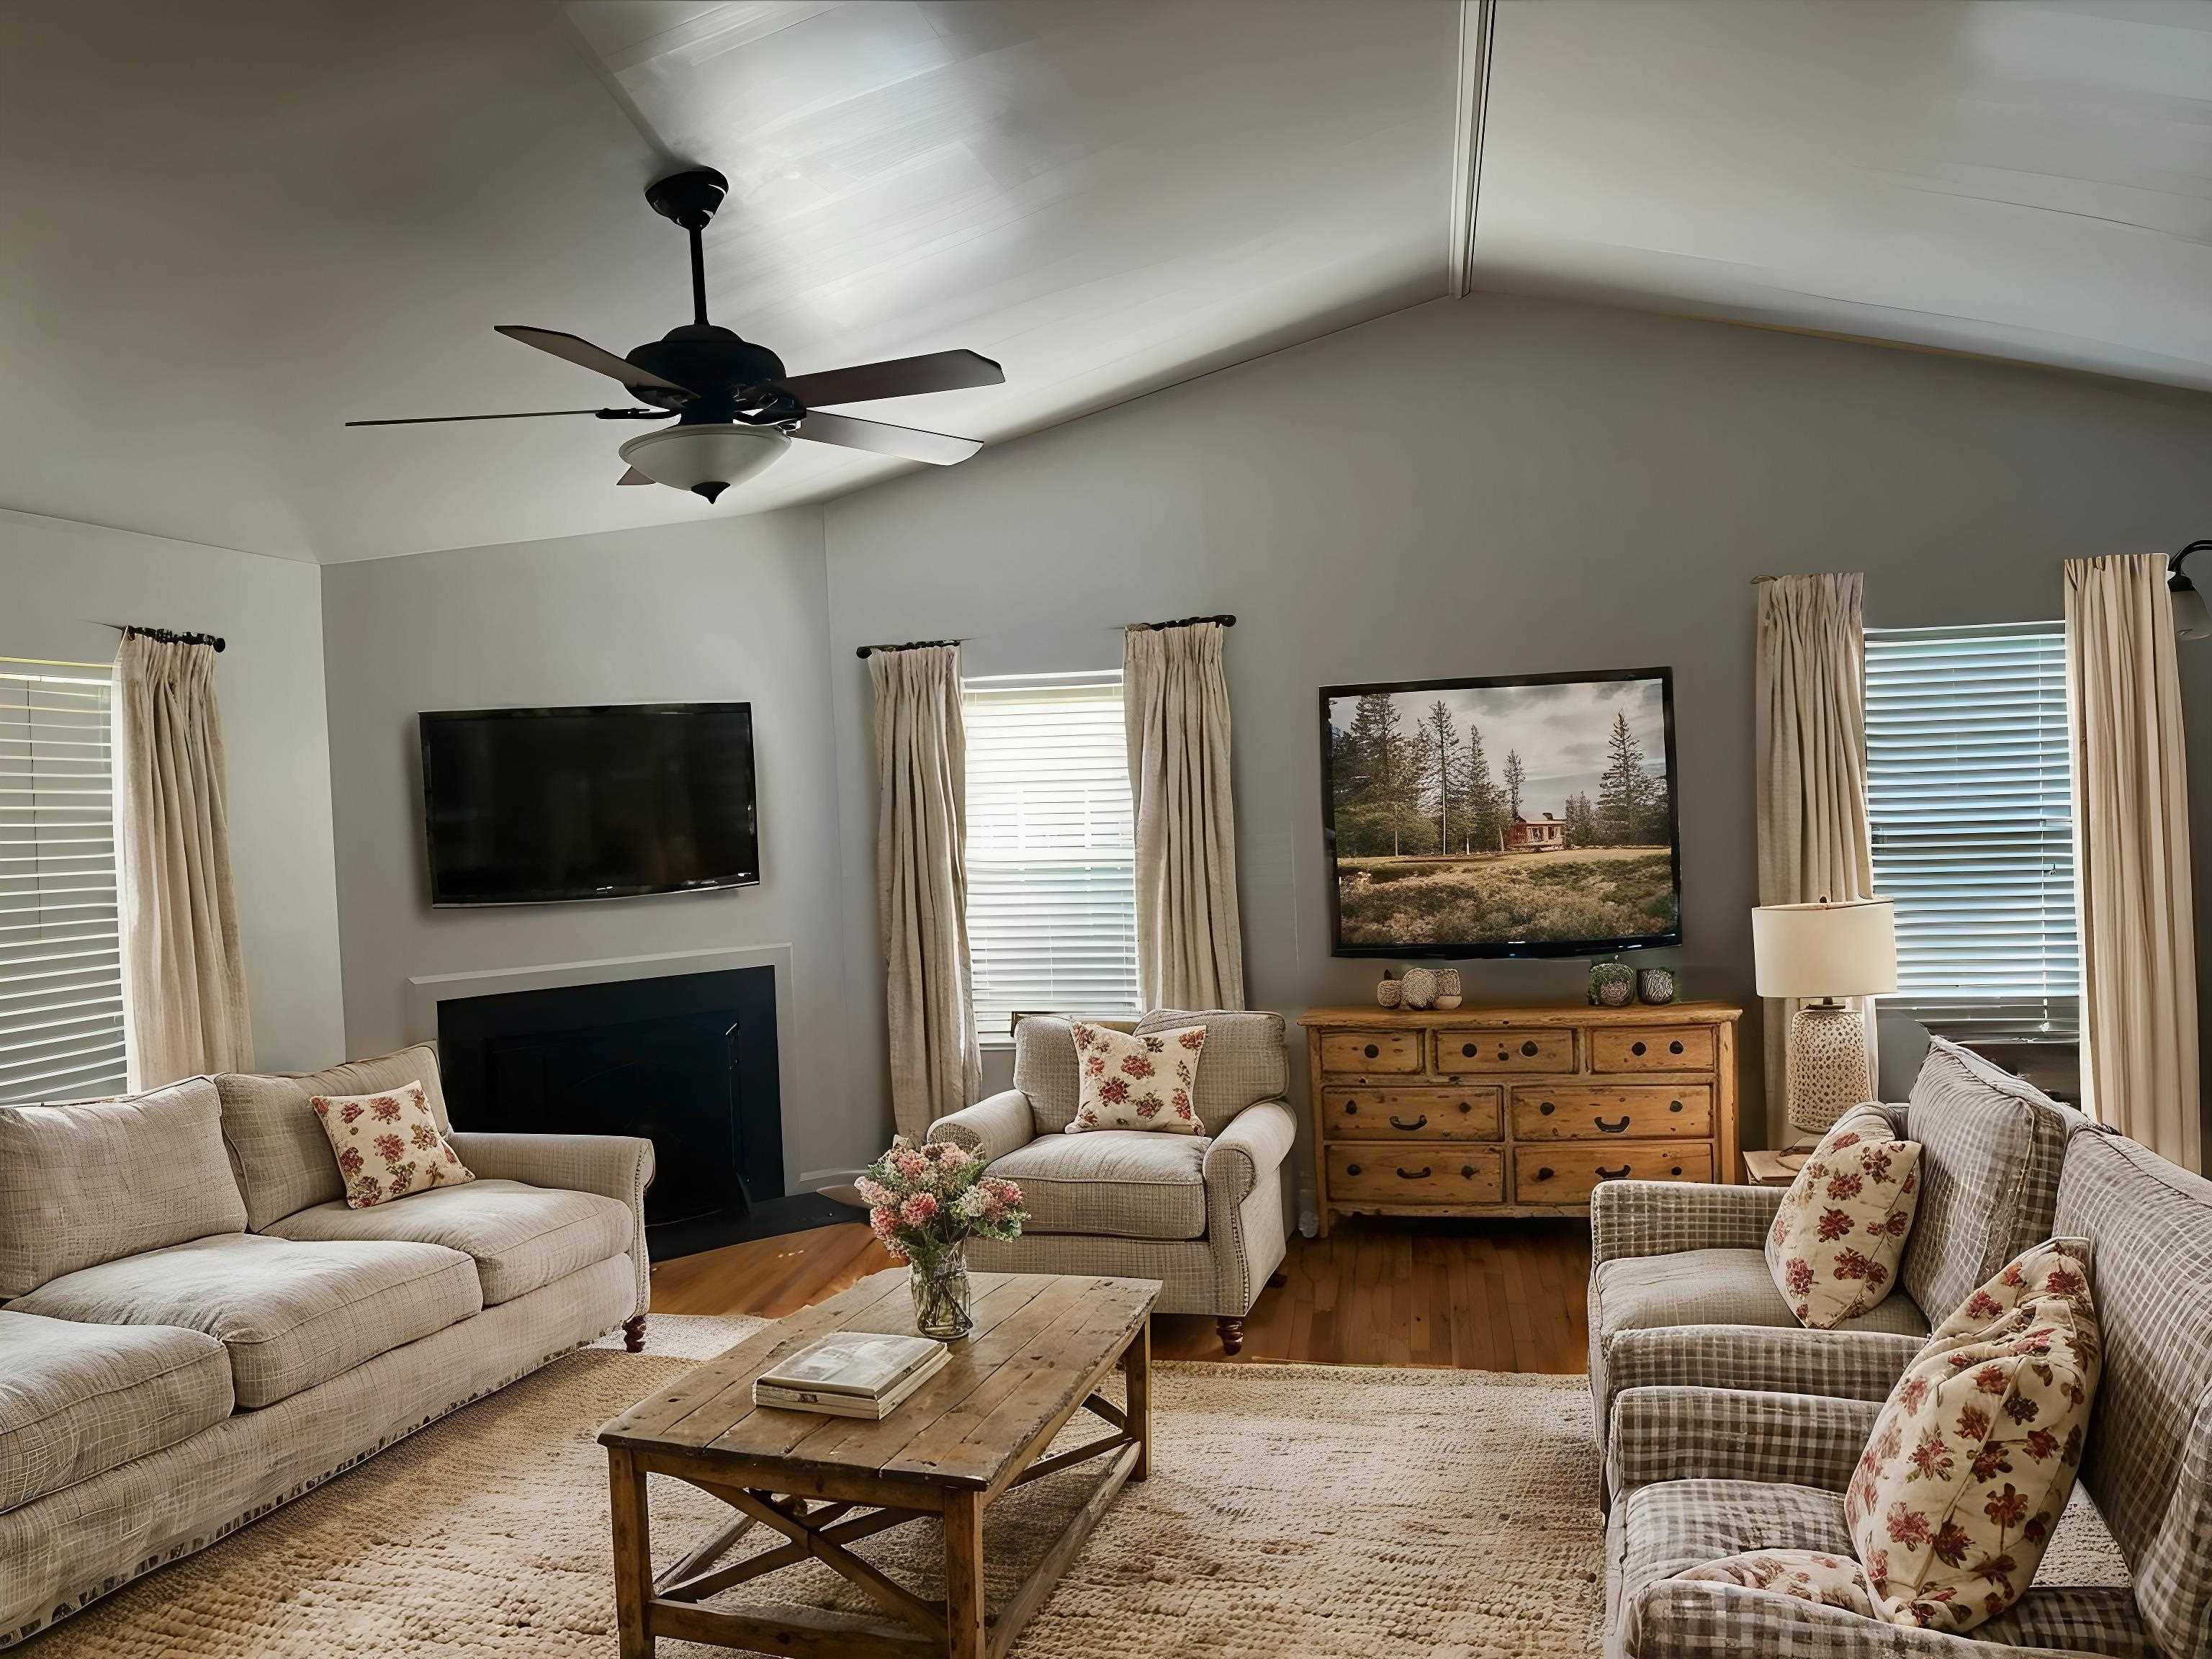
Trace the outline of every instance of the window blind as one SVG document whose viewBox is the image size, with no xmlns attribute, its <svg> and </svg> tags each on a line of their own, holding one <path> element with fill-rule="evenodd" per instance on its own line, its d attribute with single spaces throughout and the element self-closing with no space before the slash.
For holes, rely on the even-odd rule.
<svg viewBox="0 0 2212 1659">
<path fill-rule="evenodd" d="M 1006 1044 L 1016 1011 L 1130 1014 L 1137 1011 L 1133 817 L 1119 673 L 969 679 L 965 683 L 968 915 L 978 1033 L 985 1044 Z"/>
<path fill-rule="evenodd" d="M 1867 630 L 1869 790 L 1875 890 L 1896 900 L 1899 993 L 1882 1006 L 1900 1007 L 1932 1030 L 1957 1038 L 2071 1039 L 2078 1035 L 2080 979 L 2070 815 L 2071 790 L 2063 623 L 2053 623 L 1966 628 Z"/>
<path fill-rule="evenodd" d="M 0 1102 L 68 1100 L 119 1092 L 126 1085 L 110 771 L 109 684 L 100 670 L 0 659 Z"/>
</svg>

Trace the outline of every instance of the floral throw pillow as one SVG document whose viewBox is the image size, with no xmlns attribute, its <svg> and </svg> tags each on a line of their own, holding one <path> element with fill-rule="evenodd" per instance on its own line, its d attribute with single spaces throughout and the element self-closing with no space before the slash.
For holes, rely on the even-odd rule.
<svg viewBox="0 0 2212 1659">
<path fill-rule="evenodd" d="M 460 1184 L 476 1179 L 438 1130 L 420 1080 L 388 1091 L 353 1097 L 313 1097 L 309 1103 L 325 1128 L 339 1165 L 349 1208 L 365 1208 L 436 1187 Z"/>
<path fill-rule="evenodd" d="M 1869 1617 L 1877 1614 L 1861 1564 L 1850 1557 L 1823 1552 L 1768 1550 L 1737 1554 L 1675 1574 L 1679 1579 L 1731 1583 L 1850 1611 Z"/>
<path fill-rule="evenodd" d="M 1871 1310 L 1890 1292 L 1917 1204 L 1920 1144 L 1895 1139 L 1886 1115 L 1872 1106 L 1856 1109 L 1837 1121 L 1807 1158 L 1778 1210 L 1765 1244 L 1766 1264 L 1793 1313 L 1808 1328 L 1826 1329 Z"/>
<path fill-rule="evenodd" d="M 1079 1108 L 1066 1133 L 1104 1129 L 1159 1130 L 1186 1134 L 1203 1132 L 1193 1106 L 1193 1085 L 1207 1032 L 1203 1025 L 1139 1036 L 1076 1021 L 1072 1027 L 1078 1055 L 1079 1079 Z"/>
<path fill-rule="evenodd" d="M 2002 1613 L 2027 1590 L 2074 1486 L 2101 1363 L 2101 1336 L 2088 1285 L 2087 1240 L 2053 1239 L 2018 1256 L 1945 1321 L 1893 1389 L 1845 1493 L 1845 1518 L 1881 1617 L 1898 1625 L 1960 1634 Z"/>
</svg>

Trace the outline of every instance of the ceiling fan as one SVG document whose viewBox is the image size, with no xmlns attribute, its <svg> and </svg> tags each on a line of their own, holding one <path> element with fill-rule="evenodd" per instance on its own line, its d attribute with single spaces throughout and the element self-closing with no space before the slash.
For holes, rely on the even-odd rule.
<svg viewBox="0 0 2212 1659">
<path fill-rule="evenodd" d="M 642 407 L 547 410 L 348 422 L 353 427 L 587 415 L 600 420 L 664 420 L 673 415 L 676 425 L 631 439 L 619 447 L 630 469 L 617 482 L 624 485 L 660 483 L 699 495 L 708 501 L 778 459 L 793 438 L 939 465 L 963 461 L 981 447 L 981 441 L 826 412 L 820 407 L 1003 384 L 1001 365 L 973 351 L 951 350 L 790 377 L 776 354 L 708 320 L 702 233 L 728 192 L 727 180 L 716 170 L 699 167 L 662 178 L 645 190 L 649 205 L 689 233 L 694 320 L 620 356 L 569 333 L 527 326 L 498 325 L 495 331 L 620 382 Z"/>
</svg>

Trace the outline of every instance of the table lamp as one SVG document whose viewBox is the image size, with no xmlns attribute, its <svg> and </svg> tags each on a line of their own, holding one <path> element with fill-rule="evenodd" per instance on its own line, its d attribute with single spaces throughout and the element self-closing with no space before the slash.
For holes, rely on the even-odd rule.
<svg viewBox="0 0 2212 1659">
<path fill-rule="evenodd" d="M 1817 1138 L 1853 1105 L 1874 1098 L 1873 1069 L 1863 1012 L 1838 999 L 1885 994 L 1897 989 L 1893 904 L 1888 899 L 1757 906 L 1752 914 L 1757 989 L 1762 997 L 1799 1000 L 1788 1033 L 1787 1116 L 1791 1127 Z"/>
</svg>

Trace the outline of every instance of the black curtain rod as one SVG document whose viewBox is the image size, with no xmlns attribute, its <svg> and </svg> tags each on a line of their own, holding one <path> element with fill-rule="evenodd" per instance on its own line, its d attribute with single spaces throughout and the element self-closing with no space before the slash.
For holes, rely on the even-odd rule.
<svg viewBox="0 0 2212 1659">
<path fill-rule="evenodd" d="M 1174 619 L 1156 623 L 1127 624 L 1127 631 L 1157 631 L 1206 623 L 1215 623 L 1225 628 L 1236 626 L 1237 617 L 1230 614 L 1216 614 Z"/>
<path fill-rule="evenodd" d="M 901 651 L 939 647 L 957 646 L 964 641 L 956 639 L 916 641 L 896 644 L 883 644 L 860 647 L 856 649 L 856 657 L 864 659 L 876 653 Z"/>
<path fill-rule="evenodd" d="M 155 627 L 120 624 L 104 624 L 126 635 L 137 635 L 171 643 L 209 645 L 219 654 L 226 649 L 226 641 L 222 637 L 205 633 L 178 632 Z"/>
</svg>

